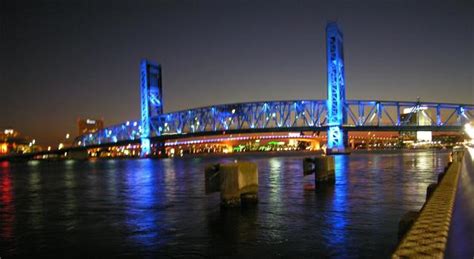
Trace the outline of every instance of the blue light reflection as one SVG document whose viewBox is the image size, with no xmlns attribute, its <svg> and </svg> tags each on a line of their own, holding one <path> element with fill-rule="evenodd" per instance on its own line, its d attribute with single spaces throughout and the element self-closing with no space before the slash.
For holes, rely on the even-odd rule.
<svg viewBox="0 0 474 259">
<path fill-rule="evenodd" d="M 344 251 L 347 240 L 348 235 L 347 231 L 347 227 L 349 224 L 347 219 L 348 207 L 347 195 L 348 181 L 348 175 L 349 161 L 348 156 L 344 155 L 335 155 L 335 172 L 336 182 L 334 190 L 334 194 L 331 206 L 333 212 L 331 216 L 329 217 L 328 222 L 331 228 L 331 232 L 332 234 L 329 238 L 328 242 L 330 247 L 334 249 L 339 253 L 346 254 Z"/>
<path fill-rule="evenodd" d="M 135 166 L 132 170 L 127 170 L 126 179 L 126 210 L 126 223 L 131 232 L 130 237 L 137 245 L 149 247 L 154 247 L 158 242 L 160 237 L 159 230 L 159 222 L 162 221 L 159 212 L 156 207 L 160 201 L 160 196 L 157 192 L 157 188 L 158 184 L 155 183 L 155 174 L 153 164 L 153 160 L 148 159 L 139 160 L 138 167 L 136 167 L 137 163 L 130 163 Z"/>
</svg>

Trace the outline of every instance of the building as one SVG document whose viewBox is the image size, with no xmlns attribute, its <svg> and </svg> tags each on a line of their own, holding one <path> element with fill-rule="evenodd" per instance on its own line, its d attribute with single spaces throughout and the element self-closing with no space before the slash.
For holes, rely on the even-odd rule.
<svg viewBox="0 0 474 259">
<path fill-rule="evenodd" d="M 400 116 L 400 120 L 402 125 L 409 126 L 427 126 L 431 125 L 430 116 L 428 113 L 429 112 L 427 107 L 420 107 L 416 108 L 408 108 L 404 109 L 402 114 Z M 418 142 L 432 142 L 432 131 L 423 131 L 409 132 L 405 131 L 400 133 L 401 137 L 404 139 L 412 139 Z"/>
<path fill-rule="evenodd" d="M 93 133 L 100 130 L 104 128 L 104 124 L 103 119 L 79 119 L 78 122 L 78 132 L 79 136 L 81 135 Z"/>
<path fill-rule="evenodd" d="M 0 155 L 3 155 L 15 153 L 25 153 L 37 151 L 40 151 L 41 149 L 36 143 L 35 139 L 31 139 L 27 137 L 22 136 L 19 132 L 13 129 L 9 128 L 0 131 Z"/>
</svg>

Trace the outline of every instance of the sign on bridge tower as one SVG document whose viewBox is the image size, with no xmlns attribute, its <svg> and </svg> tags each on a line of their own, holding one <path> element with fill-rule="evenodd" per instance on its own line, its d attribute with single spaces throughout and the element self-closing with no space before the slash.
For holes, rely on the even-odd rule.
<svg viewBox="0 0 474 259">
<path fill-rule="evenodd" d="M 162 92 L 161 66 L 150 62 L 147 60 L 142 60 L 140 66 L 141 98 L 141 155 L 146 156 L 150 154 L 150 140 L 152 127 L 151 118 L 161 115 L 163 113 Z"/>
<path fill-rule="evenodd" d="M 347 120 L 344 105 L 346 101 L 345 94 L 344 56 L 343 53 L 343 37 L 342 33 L 335 22 L 329 22 L 326 27 L 327 68 L 327 123 L 328 127 L 327 136 L 327 141 L 328 145 L 327 150 L 330 153 L 345 153 L 347 144 L 347 134 L 342 127 Z"/>
</svg>

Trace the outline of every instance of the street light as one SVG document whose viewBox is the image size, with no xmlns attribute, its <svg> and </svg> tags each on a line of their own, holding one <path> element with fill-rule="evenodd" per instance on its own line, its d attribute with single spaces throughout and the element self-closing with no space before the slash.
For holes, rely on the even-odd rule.
<svg viewBox="0 0 474 259">
<path fill-rule="evenodd" d="M 474 139 L 474 127 L 470 124 L 472 123 L 466 123 L 464 126 L 464 130 L 471 140 Z"/>
</svg>

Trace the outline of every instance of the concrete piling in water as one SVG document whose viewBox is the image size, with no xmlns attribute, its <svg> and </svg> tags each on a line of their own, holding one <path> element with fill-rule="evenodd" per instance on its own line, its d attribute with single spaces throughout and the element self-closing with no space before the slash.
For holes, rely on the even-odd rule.
<svg viewBox="0 0 474 259">
<path fill-rule="evenodd" d="M 304 158 L 303 161 L 303 172 L 304 176 L 309 175 L 313 173 L 314 173 L 315 168 L 315 164 L 314 159 L 310 158 Z"/>
<path fill-rule="evenodd" d="M 335 161 L 333 156 L 321 156 L 323 157 L 307 158 L 303 159 L 303 172 L 304 176 L 315 173 L 315 184 L 328 183 L 335 183 Z"/>
<path fill-rule="evenodd" d="M 333 156 L 328 156 L 324 157 L 317 157 L 315 160 L 315 183 L 327 182 L 328 183 L 334 183 L 335 181 L 335 161 Z"/>
<path fill-rule="evenodd" d="M 258 169 L 256 164 L 251 162 L 235 162 L 237 163 L 219 164 L 210 165 L 205 168 L 205 184 L 206 194 L 214 192 L 220 192 L 221 196 L 221 205 L 224 207 L 237 207 L 244 203 L 256 203 L 258 200 Z"/>
</svg>

